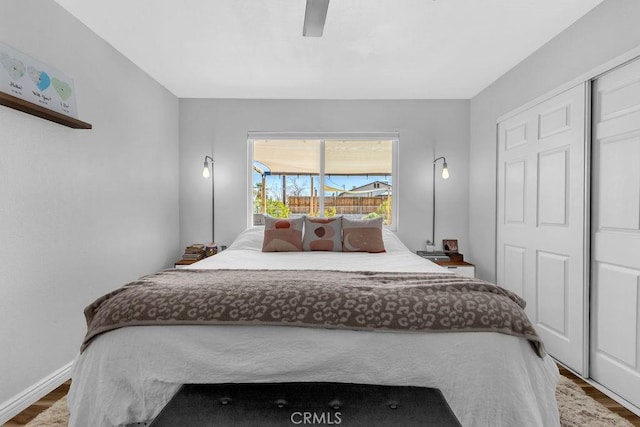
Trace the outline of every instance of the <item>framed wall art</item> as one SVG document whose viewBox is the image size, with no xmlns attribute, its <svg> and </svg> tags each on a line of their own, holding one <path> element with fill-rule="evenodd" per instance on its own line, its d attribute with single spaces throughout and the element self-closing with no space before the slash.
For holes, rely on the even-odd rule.
<svg viewBox="0 0 640 427">
<path fill-rule="evenodd" d="M 48 109 L 74 118 L 78 117 L 74 85 L 73 80 L 58 70 L 39 61 L 5 44 L 0 43 L 0 91 Z"/>
<path fill-rule="evenodd" d="M 449 252 L 458 253 L 458 241 L 455 239 L 444 239 L 443 242 L 443 251 L 445 252 Z"/>
</svg>

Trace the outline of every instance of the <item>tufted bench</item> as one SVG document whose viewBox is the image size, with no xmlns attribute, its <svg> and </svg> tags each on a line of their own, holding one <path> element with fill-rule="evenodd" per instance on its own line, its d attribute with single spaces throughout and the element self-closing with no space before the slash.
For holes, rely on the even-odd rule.
<svg viewBox="0 0 640 427">
<path fill-rule="evenodd" d="M 352 426 L 461 426 L 440 391 L 433 388 L 335 383 L 321 383 L 269 383 L 191 384 L 183 385 L 152 423 L 151 427 L 200 426 L 286 426 L 329 425 Z"/>
</svg>

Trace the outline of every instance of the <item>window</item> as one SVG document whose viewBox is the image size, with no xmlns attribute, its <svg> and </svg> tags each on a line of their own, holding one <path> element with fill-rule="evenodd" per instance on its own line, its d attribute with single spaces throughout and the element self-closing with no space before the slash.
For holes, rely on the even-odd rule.
<svg viewBox="0 0 640 427">
<path fill-rule="evenodd" d="M 249 134 L 251 202 L 251 223 L 256 226 L 262 223 L 262 213 L 277 217 L 292 217 L 304 215 L 328 217 L 338 215 L 355 218 L 383 216 L 386 226 L 395 226 L 397 200 L 393 195 L 398 193 L 394 181 L 398 139 L 397 134 L 321 135 L 259 134 Z"/>
</svg>

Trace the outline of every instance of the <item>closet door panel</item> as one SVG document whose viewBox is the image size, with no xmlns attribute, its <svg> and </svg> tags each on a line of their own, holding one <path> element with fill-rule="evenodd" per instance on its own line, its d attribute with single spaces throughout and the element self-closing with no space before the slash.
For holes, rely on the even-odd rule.
<svg viewBox="0 0 640 427">
<path fill-rule="evenodd" d="M 504 279 L 504 284 L 513 292 L 521 296 L 524 294 L 525 278 L 525 263 L 526 248 L 505 244 L 503 250 L 504 258 L 503 263 L 504 267 L 504 271 L 503 275 Z"/>
<path fill-rule="evenodd" d="M 539 328 L 543 328 L 548 332 L 552 334 L 556 334 L 561 338 L 567 336 L 567 332 L 568 321 L 567 316 L 570 311 L 570 307 L 568 307 L 568 290 L 569 284 L 568 280 L 569 276 L 568 268 L 570 259 L 566 256 L 542 251 L 538 251 L 537 256 L 537 285 L 539 302 L 537 315 Z"/>
<path fill-rule="evenodd" d="M 596 332 L 599 338 L 596 343 L 597 351 L 604 354 L 608 357 L 616 359 L 629 366 L 635 366 L 637 357 L 636 343 L 638 315 L 637 311 L 638 305 L 638 279 L 640 275 L 640 271 L 623 268 L 611 264 L 599 263 L 595 274 L 597 278 L 595 291 L 598 301 L 596 315 L 599 320 L 596 326 Z"/>
<path fill-rule="evenodd" d="M 551 226 L 566 227 L 568 218 L 569 205 L 568 190 L 567 186 L 570 180 L 569 173 L 569 149 L 565 147 L 561 149 L 550 152 L 540 153 L 538 161 L 538 198 L 537 202 L 538 210 L 538 221 L 540 226 Z"/>
<path fill-rule="evenodd" d="M 592 269 L 591 313 L 592 325 L 591 374 L 593 379 L 640 408 L 640 169 L 638 165 L 640 161 L 640 61 L 636 60 L 599 77 L 593 84 L 594 103 L 593 148 Z"/>
<path fill-rule="evenodd" d="M 505 211 L 504 213 L 506 222 L 512 224 L 523 224 L 525 221 L 525 207 L 526 161 L 521 159 L 511 162 L 505 163 L 505 186 L 504 203 Z"/>
<path fill-rule="evenodd" d="M 604 229 L 615 230 L 638 230 L 640 226 L 640 194 L 637 189 L 640 178 L 640 136 L 631 137 L 599 139 L 599 164 L 600 170 L 598 187 L 600 199 L 598 204 L 599 226 Z"/>
<path fill-rule="evenodd" d="M 549 353 L 578 372 L 586 374 L 585 249 L 585 155 L 586 85 L 579 85 L 503 121 L 498 124 L 498 213 L 497 236 L 497 280 L 499 284 L 523 297 L 527 302 L 526 311 L 544 342 Z"/>
</svg>

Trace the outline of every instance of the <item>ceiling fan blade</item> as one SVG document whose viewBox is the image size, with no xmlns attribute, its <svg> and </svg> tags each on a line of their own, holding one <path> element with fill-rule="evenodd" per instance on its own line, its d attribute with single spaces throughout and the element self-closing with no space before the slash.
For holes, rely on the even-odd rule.
<svg viewBox="0 0 640 427">
<path fill-rule="evenodd" d="M 303 36 L 308 37 L 322 37 L 326 18 L 329 2 L 329 0 L 307 0 L 303 30 Z"/>
</svg>

